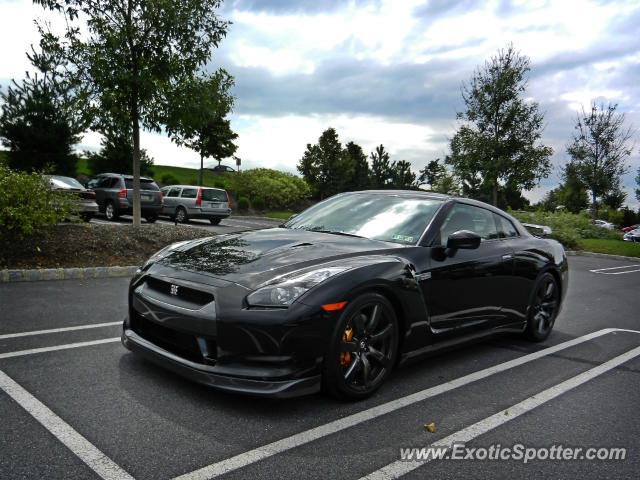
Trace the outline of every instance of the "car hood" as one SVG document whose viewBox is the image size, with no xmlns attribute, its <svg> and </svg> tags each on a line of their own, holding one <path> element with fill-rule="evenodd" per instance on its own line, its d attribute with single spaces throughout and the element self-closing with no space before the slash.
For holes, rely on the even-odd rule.
<svg viewBox="0 0 640 480">
<path fill-rule="evenodd" d="M 363 238 L 316 232 L 278 228 L 274 228 L 218 237 L 195 240 L 179 247 L 170 254 L 157 262 L 158 267 L 190 271 L 239 284 L 252 289 L 277 276 L 314 265 L 337 261 L 346 258 L 356 257 L 379 253 L 383 250 L 395 250 L 405 248 L 400 245 Z"/>
</svg>

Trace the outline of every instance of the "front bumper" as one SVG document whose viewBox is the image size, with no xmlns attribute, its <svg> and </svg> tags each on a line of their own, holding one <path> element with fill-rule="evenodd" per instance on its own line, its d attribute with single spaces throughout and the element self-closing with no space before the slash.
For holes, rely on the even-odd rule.
<svg viewBox="0 0 640 480">
<path fill-rule="evenodd" d="M 252 395 L 285 398 L 311 394 L 320 391 L 320 375 L 284 380 L 260 380 L 240 377 L 227 374 L 223 375 L 215 372 L 217 367 L 193 362 L 169 352 L 146 340 L 127 327 L 125 322 L 122 335 L 122 343 L 127 349 L 140 354 L 157 364 L 191 380 L 221 390 Z"/>
</svg>

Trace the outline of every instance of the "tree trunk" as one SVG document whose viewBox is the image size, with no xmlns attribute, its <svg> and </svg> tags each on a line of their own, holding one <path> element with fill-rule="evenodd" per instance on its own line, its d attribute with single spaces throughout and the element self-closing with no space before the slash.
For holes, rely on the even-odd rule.
<svg viewBox="0 0 640 480">
<path fill-rule="evenodd" d="M 598 209 L 596 201 L 596 195 L 594 190 L 591 191 L 592 197 L 591 215 L 594 220 L 597 219 Z"/>
<path fill-rule="evenodd" d="M 498 185 L 497 180 L 494 180 L 492 190 L 492 205 L 497 207 L 498 205 L 497 194 L 498 196 Z"/>
<path fill-rule="evenodd" d="M 141 227 L 141 222 L 140 188 L 140 138 L 139 125 L 138 106 L 135 100 L 132 104 L 132 123 L 133 145 L 133 223 L 134 227 Z"/>
<path fill-rule="evenodd" d="M 199 185 L 202 186 L 203 186 L 203 159 L 204 157 L 202 153 L 200 153 L 200 161 L 201 159 L 200 166 L 200 172 Z"/>
</svg>

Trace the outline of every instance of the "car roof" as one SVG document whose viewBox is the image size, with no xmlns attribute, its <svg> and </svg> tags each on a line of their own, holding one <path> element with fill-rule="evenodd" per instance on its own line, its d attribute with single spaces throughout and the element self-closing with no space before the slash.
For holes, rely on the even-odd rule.
<svg viewBox="0 0 640 480">
<path fill-rule="evenodd" d="M 213 190 L 223 191 L 227 191 L 224 189 L 213 187 L 202 186 L 186 185 L 167 185 L 161 188 L 170 188 L 174 187 L 179 188 L 199 188 Z"/>
<path fill-rule="evenodd" d="M 98 177 L 102 176 L 117 177 L 121 177 L 129 180 L 133 180 L 133 175 L 124 174 L 112 173 L 102 173 L 97 175 Z M 151 181 L 155 181 L 154 179 L 147 177 L 140 176 L 140 180 Z"/>
</svg>

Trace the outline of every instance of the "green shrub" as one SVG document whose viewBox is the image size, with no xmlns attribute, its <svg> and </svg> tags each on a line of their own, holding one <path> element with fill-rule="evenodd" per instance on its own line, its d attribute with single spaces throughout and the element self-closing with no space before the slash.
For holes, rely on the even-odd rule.
<svg viewBox="0 0 640 480">
<path fill-rule="evenodd" d="M 215 189 L 216 188 L 225 189 L 225 183 L 220 180 L 215 180 L 213 185 Z"/>
<path fill-rule="evenodd" d="M 254 197 L 251 202 L 252 206 L 255 210 L 264 210 L 265 204 L 265 202 L 263 198 L 259 197 Z"/>
<path fill-rule="evenodd" d="M 304 199 L 310 197 L 310 188 L 304 180 L 291 174 L 275 170 L 263 168 L 257 168 L 231 174 L 225 177 L 228 189 L 237 192 L 237 197 L 246 196 L 253 198 L 262 198 L 264 202 L 264 207 L 270 209 L 285 209 L 290 208 Z"/>
<path fill-rule="evenodd" d="M 512 211 L 510 213 L 524 223 L 529 223 L 550 226 L 553 233 L 549 237 L 555 239 L 562 243 L 566 248 L 578 248 L 580 240 L 590 238 L 615 239 L 622 240 L 622 235 L 618 232 L 598 227 L 590 223 L 589 215 L 585 213 L 577 214 L 573 214 L 566 212 L 550 212 L 540 211 L 532 212 Z"/>
<path fill-rule="evenodd" d="M 160 179 L 160 182 L 164 185 L 173 185 L 180 184 L 180 181 L 173 175 L 169 173 L 165 174 L 163 174 Z"/>
<path fill-rule="evenodd" d="M 70 216 L 73 209 L 72 200 L 50 189 L 48 181 L 39 173 L 29 173 L 14 171 L 0 164 L 0 239 L 22 237 L 32 235 L 47 226 L 52 226 Z"/>
<path fill-rule="evenodd" d="M 193 177 L 189 178 L 188 184 L 191 185 L 195 186 L 199 185 L 199 181 L 196 177 Z"/>
<path fill-rule="evenodd" d="M 245 197 L 239 197 L 237 202 L 239 211 L 240 210 L 245 211 L 249 208 L 249 199 Z"/>
</svg>

